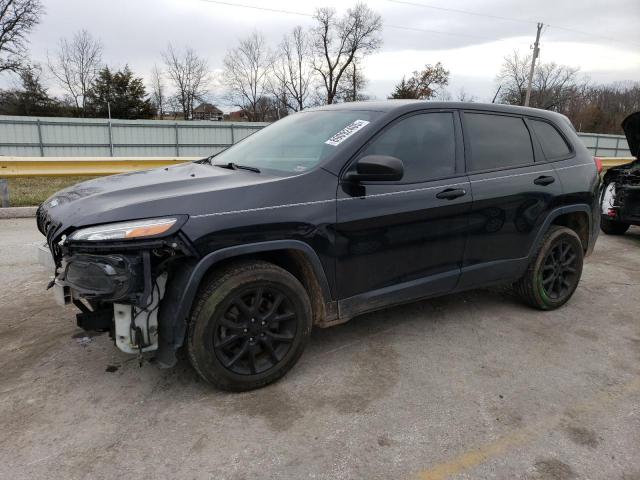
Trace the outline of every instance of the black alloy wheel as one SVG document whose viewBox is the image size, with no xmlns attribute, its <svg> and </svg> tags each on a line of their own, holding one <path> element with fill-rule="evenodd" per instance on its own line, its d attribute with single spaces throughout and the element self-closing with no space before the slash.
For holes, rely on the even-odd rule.
<svg viewBox="0 0 640 480">
<path fill-rule="evenodd" d="M 213 272 L 203 283 L 194 304 L 188 326 L 187 349 L 191 363 L 201 377 L 218 388 L 231 391 L 244 391 L 262 387 L 279 379 L 298 361 L 308 341 L 312 325 L 312 313 L 310 300 L 304 287 L 294 275 L 279 266 L 261 260 L 247 260 L 227 265 Z"/>
<path fill-rule="evenodd" d="M 558 308 L 568 301 L 574 293 L 580 281 L 583 265 L 584 247 L 577 233 L 573 230 L 564 226 L 552 225 L 538 244 L 530 260 L 528 267 L 524 274 L 514 285 L 516 291 L 525 303 L 542 310 L 550 310 Z"/>
<path fill-rule="evenodd" d="M 277 365 L 288 353 L 295 337 L 297 325 L 296 313 L 286 295 L 275 287 L 259 285 L 247 288 L 230 298 L 226 310 L 214 331 L 213 346 L 216 355 L 225 367 L 235 373 L 244 375 L 262 373 Z"/>
<path fill-rule="evenodd" d="M 575 285 L 579 279 L 576 274 L 578 267 L 577 268 L 578 255 L 573 245 L 567 241 L 561 240 L 553 245 L 544 260 L 541 272 L 543 292 L 551 299 L 556 301 L 562 298 L 570 291 L 575 290 Z"/>
</svg>

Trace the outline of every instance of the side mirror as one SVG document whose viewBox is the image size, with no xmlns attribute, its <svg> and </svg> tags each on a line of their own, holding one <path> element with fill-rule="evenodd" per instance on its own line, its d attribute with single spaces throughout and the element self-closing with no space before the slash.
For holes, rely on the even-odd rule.
<svg viewBox="0 0 640 480">
<path fill-rule="evenodd" d="M 403 176 L 403 162 L 399 159 L 395 157 L 382 155 L 368 155 L 357 160 L 355 167 L 355 171 L 351 171 L 346 174 L 345 179 L 356 182 L 365 181 L 395 181 L 400 180 Z"/>
</svg>

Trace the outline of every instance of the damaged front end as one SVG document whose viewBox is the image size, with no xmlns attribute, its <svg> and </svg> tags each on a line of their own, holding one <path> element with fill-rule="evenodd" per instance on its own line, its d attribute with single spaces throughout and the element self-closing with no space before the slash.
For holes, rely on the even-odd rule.
<svg viewBox="0 0 640 480">
<path fill-rule="evenodd" d="M 48 215 L 42 206 L 38 212 L 38 226 L 46 237 L 50 257 L 48 261 L 54 268 L 54 277 L 49 286 L 53 288 L 56 300 L 63 305 L 72 303 L 81 311 L 77 315 L 77 326 L 90 331 L 108 331 L 119 349 L 125 353 L 136 354 L 159 350 L 161 342 L 159 313 L 169 280 L 179 264 L 186 263 L 195 253 L 179 228 L 186 222 L 186 216 L 177 216 L 166 218 L 136 220 L 62 231 Z M 165 352 L 164 357 L 171 359 L 174 352 Z M 174 361 L 168 360 L 169 367 Z"/>
<path fill-rule="evenodd" d="M 622 127 L 625 133 L 631 153 L 637 160 L 609 169 L 606 174 L 603 183 L 602 206 L 602 214 L 612 220 L 628 224 L 640 225 L 640 111 L 628 116 L 622 123 Z"/>
</svg>

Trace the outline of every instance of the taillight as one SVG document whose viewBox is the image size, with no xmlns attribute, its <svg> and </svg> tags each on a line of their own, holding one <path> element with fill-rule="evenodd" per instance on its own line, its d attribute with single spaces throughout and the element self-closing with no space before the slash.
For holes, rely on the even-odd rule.
<svg viewBox="0 0 640 480">
<path fill-rule="evenodd" d="M 601 158 L 598 157 L 594 157 L 594 161 L 597 169 L 597 172 L 600 174 L 602 172 L 603 168 L 603 166 Z"/>
</svg>

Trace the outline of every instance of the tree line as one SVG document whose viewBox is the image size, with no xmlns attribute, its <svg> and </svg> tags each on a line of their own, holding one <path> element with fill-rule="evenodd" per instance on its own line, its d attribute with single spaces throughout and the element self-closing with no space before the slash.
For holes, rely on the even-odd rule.
<svg viewBox="0 0 640 480">
<path fill-rule="evenodd" d="M 315 9 L 313 24 L 307 28 L 296 26 L 275 45 L 270 45 L 259 31 L 255 31 L 240 39 L 223 57 L 223 72 L 217 76 L 213 74 L 206 58 L 190 47 L 180 49 L 169 43 L 161 53 L 146 82 L 127 65 L 118 70 L 103 63 L 103 43 L 84 29 L 67 38 L 62 38 L 43 63 L 32 62 L 27 53 L 28 35 L 45 13 L 40 0 L 0 0 L 0 72 L 14 73 L 15 87 L 0 90 L 0 114 L 50 116 L 114 117 L 127 119 L 172 117 L 193 118 L 197 104 L 213 101 L 213 83 L 219 84 L 225 92 L 216 99 L 226 105 L 234 105 L 248 121 L 271 121 L 312 106 L 371 99 L 366 93 L 367 80 L 363 66 L 363 59 L 382 48 L 382 16 L 360 1 L 340 15 L 332 8 Z M 640 82 L 625 82 L 603 85 L 593 84 L 575 68 L 550 62 L 536 65 L 530 103 L 532 107 L 554 110 L 567 115 L 578 130 L 602 133 L 620 133 L 620 121 L 629 113 L 640 110 Z M 447 89 L 451 74 L 440 61 L 403 76 L 388 95 L 389 99 L 455 99 Z M 497 90 L 493 101 L 522 106 L 525 97 L 531 56 L 515 51 L 506 57 L 496 80 Z M 51 96 L 43 81 L 46 76 L 52 78 L 63 96 Z M 460 101 L 476 101 L 462 89 L 454 97 Z"/>
</svg>

